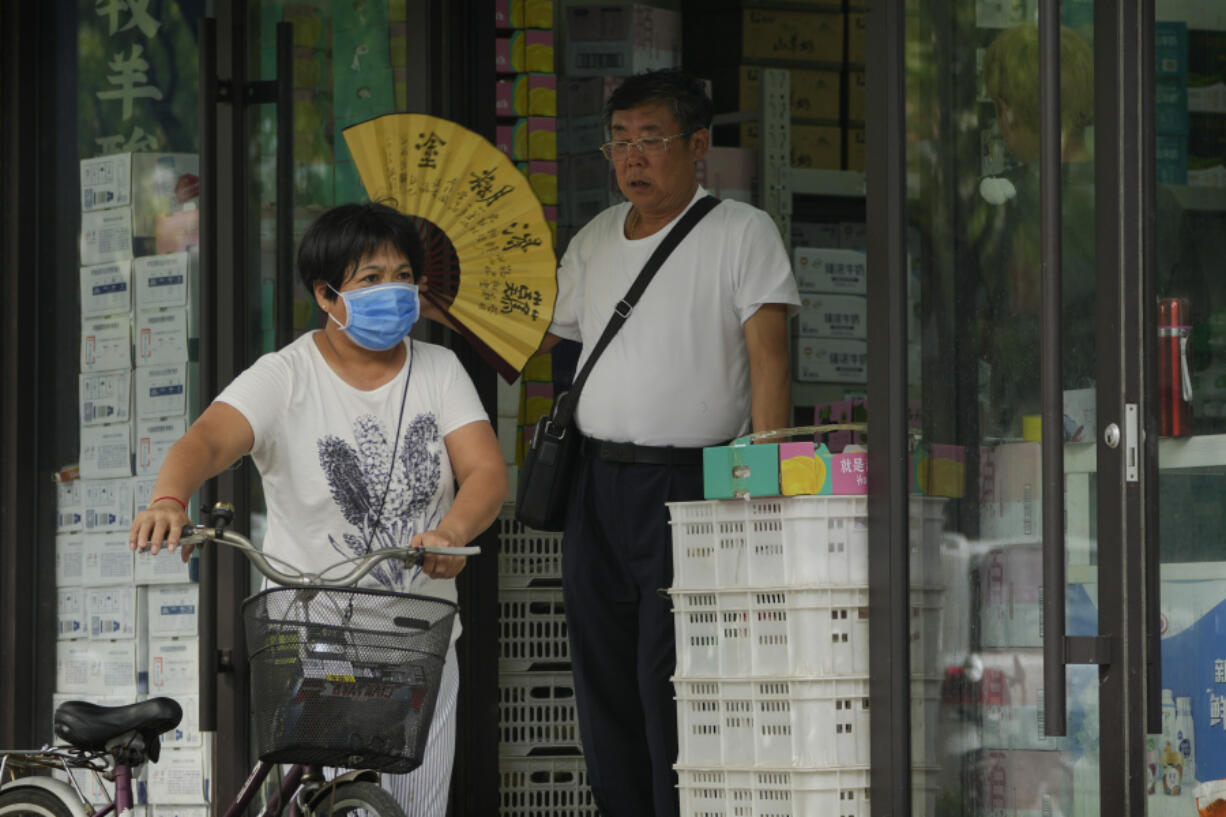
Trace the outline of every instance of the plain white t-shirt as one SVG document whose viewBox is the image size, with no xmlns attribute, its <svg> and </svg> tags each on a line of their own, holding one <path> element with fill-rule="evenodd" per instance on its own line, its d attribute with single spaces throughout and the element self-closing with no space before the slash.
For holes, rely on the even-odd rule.
<svg viewBox="0 0 1226 817">
<path fill-rule="evenodd" d="M 255 435 L 251 455 L 261 475 L 268 517 L 262 550 L 304 571 L 317 573 L 342 559 L 372 549 L 407 546 L 417 533 L 435 528 L 454 500 L 455 485 L 443 438 L 465 424 L 488 419 L 470 379 L 451 350 L 420 341 L 410 342 L 405 364 L 393 380 L 368 392 L 349 385 L 332 370 L 316 347 L 312 331 L 280 350 L 261 357 L 215 398 L 234 407 L 248 420 Z M 416 570 L 406 572 L 395 559 L 383 562 L 360 584 L 457 600 L 454 579 L 434 580 Z M 404 400 L 399 445 L 393 442 Z"/>
<path fill-rule="evenodd" d="M 601 439 L 647 445 L 698 447 L 723 442 L 750 431 L 750 377 L 743 325 L 763 304 L 782 303 L 793 313 L 800 303 L 791 266 L 775 224 L 763 210 L 727 199 L 707 214 L 675 249 L 646 288 L 630 316 L 593 368 L 577 405 L 576 420 L 584 434 Z M 631 205 L 627 202 L 606 209 L 575 235 L 567 247 L 558 272 L 559 295 L 550 332 L 585 344 L 578 363 L 580 369 L 615 309 L 656 247 L 681 216 L 648 238 L 627 240 L 623 226 Z M 707 194 L 700 186 L 691 204 Z"/>
</svg>

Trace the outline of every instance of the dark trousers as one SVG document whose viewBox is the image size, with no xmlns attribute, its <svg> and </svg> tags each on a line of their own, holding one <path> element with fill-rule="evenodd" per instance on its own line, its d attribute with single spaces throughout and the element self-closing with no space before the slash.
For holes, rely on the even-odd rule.
<svg viewBox="0 0 1226 817">
<path fill-rule="evenodd" d="M 597 804 L 603 817 L 677 817 L 679 806 L 674 765 L 679 750 L 672 678 L 676 662 L 672 605 L 661 591 L 672 584 L 672 553 L 666 502 L 702 499 L 702 466 L 650 465 L 611 462 L 584 455 L 572 494 L 563 546 L 563 585 L 581 734 L 589 781 Z"/>
</svg>

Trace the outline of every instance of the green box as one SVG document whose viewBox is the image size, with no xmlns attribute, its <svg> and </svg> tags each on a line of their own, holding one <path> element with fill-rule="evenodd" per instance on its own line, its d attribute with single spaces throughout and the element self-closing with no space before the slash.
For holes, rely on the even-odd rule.
<svg viewBox="0 0 1226 817">
<path fill-rule="evenodd" d="M 1180 135 L 1189 133 L 1188 85 L 1185 79 L 1175 78 L 1155 81 L 1154 96 L 1154 116 L 1156 133 L 1162 135 Z"/>
<path fill-rule="evenodd" d="M 779 479 L 779 444 L 738 444 L 734 441 L 731 445 L 705 448 L 703 453 L 704 495 L 705 499 L 718 499 L 771 496 L 780 496 Z"/>
<path fill-rule="evenodd" d="M 1159 21 L 1154 24 L 1155 48 L 1155 76 L 1162 78 L 1186 78 L 1188 71 L 1188 33 L 1186 23 L 1174 21 Z"/>
</svg>

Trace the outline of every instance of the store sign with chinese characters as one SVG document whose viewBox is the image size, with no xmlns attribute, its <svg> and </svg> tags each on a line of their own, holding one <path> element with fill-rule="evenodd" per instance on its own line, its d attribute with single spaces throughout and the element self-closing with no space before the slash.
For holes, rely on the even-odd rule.
<svg viewBox="0 0 1226 817">
<path fill-rule="evenodd" d="M 198 19 L 204 15 L 205 0 L 78 0 L 78 153 L 81 158 L 131 151 L 162 152 L 194 152 L 197 148 L 198 47 L 197 42 Z"/>
</svg>

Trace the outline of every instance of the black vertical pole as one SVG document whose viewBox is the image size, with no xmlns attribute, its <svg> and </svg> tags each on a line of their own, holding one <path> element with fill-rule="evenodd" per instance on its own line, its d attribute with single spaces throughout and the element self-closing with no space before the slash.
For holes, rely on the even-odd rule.
<svg viewBox="0 0 1226 817">
<path fill-rule="evenodd" d="M 291 22 L 279 22 L 276 26 L 276 112 L 277 131 L 276 152 L 276 235 L 275 336 L 277 349 L 286 346 L 294 337 L 293 312 L 294 288 L 293 253 L 293 191 L 294 130 L 293 123 L 293 27 Z"/>
<path fill-rule="evenodd" d="M 868 344 L 869 435 L 873 442 L 869 460 L 870 707 L 874 713 L 870 743 L 872 770 L 870 788 L 874 815 L 907 815 L 911 807 L 909 530 L 906 330 L 907 324 L 905 82 L 905 4 L 897 2 L 873 3 L 868 14 L 866 79 L 868 103 L 868 162 L 867 189 L 869 322 L 883 331 L 871 333 Z"/>
<path fill-rule="evenodd" d="M 1065 647 L 1065 565 L 1064 522 L 1062 326 L 1062 157 L 1060 71 L 1061 26 L 1059 0 L 1039 0 L 1039 69 L 1041 308 L 1040 370 L 1042 433 L 1041 439 L 1042 527 L 1042 631 L 1044 662 L 1044 730 L 1049 737 L 1066 735 Z"/>
<path fill-rule="evenodd" d="M 198 270 L 199 328 L 202 340 L 198 345 L 198 415 L 206 408 L 216 390 L 216 346 L 209 338 L 217 327 L 217 116 L 218 92 L 216 19 L 203 17 L 199 22 L 198 42 L 199 54 L 199 169 L 200 173 Z M 200 678 L 199 719 L 201 732 L 215 732 L 217 727 L 217 560 L 214 548 L 204 548 L 199 555 L 199 658 Z M 201 490 L 200 498 L 208 506 L 215 500 L 215 486 L 211 479 Z"/>
</svg>

